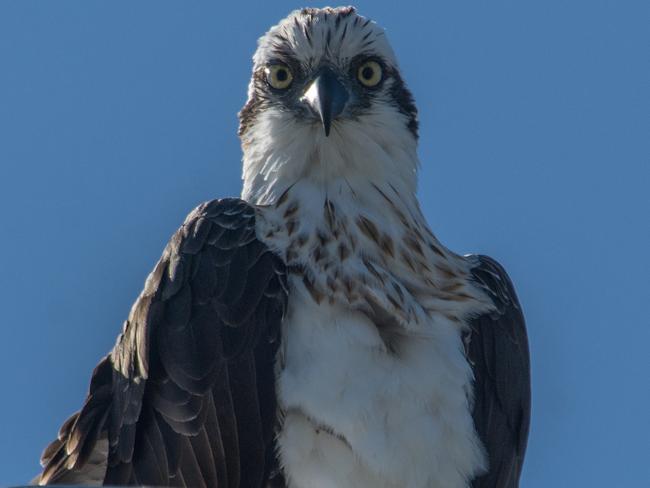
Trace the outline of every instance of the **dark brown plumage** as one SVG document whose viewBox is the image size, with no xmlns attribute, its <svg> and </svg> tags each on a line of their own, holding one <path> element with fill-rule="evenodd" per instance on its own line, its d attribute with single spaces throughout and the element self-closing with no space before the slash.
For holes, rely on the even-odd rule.
<svg viewBox="0 0 650 488">
<path fill-rule="evenodd" d="M 476 429 L 488 455 L 489 471 L 473 481 L 472 488 L 518 488 L 526 448 L 529 428 L 531 399 L 529 353 L 524 317 L 513 286 L 503 267 L 493 259 L 486 256 L 478 256 L 479 265 L 472 270 L 473 277 L 492 299 L 496 307 L 495 313 L 478 316 L 471 323 L 471 330 L 466 339 L 468 357 L 474 373 L 474 395 L 473 416 Z"/>
<path fill-rule="evenodd" d="M 64 424 L 58 437 L 44 452 L 41 483 L 56 484 L 74 481 L 95 448 L 108 440 L 108 467 L 102 482 L 108 484 L 136 484 L 205 487 L 254 487 L 281 476 L 275 462 L 274 442 L 276 410 L 273 364 L 279 340 L 279 328 L 286 301 L 283 265 L 255 236 L 255 213 L 252 207 L 237 198 L 206 203 L 197 208 L 173 237 L 148 280 L 127 321 L 114 349 L 102 360 L 94 371 L 88 396 L 83 407 Z"/>
</svg>

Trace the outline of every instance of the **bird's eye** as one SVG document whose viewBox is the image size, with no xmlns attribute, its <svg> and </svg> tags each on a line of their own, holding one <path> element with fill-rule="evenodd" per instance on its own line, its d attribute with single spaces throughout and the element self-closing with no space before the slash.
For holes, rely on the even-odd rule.
<svg viewBox="0 0 650 488">
<path fill-rule="evenodd" d="M 283 90 L 288 88 L 291 84 L 293 80 L 293 76 L 289 67 L 283 64 L 274 64 L 266 67 L 265 72 L 267 81 L 270 86 L 276 89 Z"/>
<path fill-rule="evenodd" d="M 376 86 L 381 82 L 382 78 L 382 69 L 379 63 L 375 61 L 366 61 L 359 67 L 357 73 L 357 77 L 360 83 L 367 87 L 372 87 Z"/>
</svg>

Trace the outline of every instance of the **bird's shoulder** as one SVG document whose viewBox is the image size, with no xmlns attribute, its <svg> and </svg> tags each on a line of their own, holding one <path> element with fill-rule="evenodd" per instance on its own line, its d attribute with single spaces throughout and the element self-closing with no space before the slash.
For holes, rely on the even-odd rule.
<svg viewBox="0 0 650 488">
<path fill-rule="evenodd" d="M 169 241 L 132 308 L 113 349 L 98 365 L 93 373 L 88 396 L 82 408 L 64 423 L 56 440 L 47 447 L 42 458 L 41 483 L 59 483 L 78 478 L 101 447 L 106 452 L 106 472 L 101 482 L 117 484 L 143 483 L 162 486 L 182 479 L 191 485 L 226 486 L 268 479 L 272 464 L 275 406 L 273 363 L 287 295 L 282 261 L 257 239 L 255 230 L 256 208 L 241 199 L 221 199 L 203 203 L 193 210 Z"/>
<path fill-rule="evenodd" d="M 529 349 L 524 315 L 513 284 L 503 266 L 492 257 L 481 255 L 468 256 L 472 263 L 471 277 L 474 282 L 489 298 L 493 305 L 491 310 L 474 317 L 469 322 L 469 327 L 465 340 L 467 356 L 474 373 L 473 403 L 472 410 L 475 426 L 488 455 L 488 472 L 473 481 L 473 488 L 486 487 L 517 487 L 526 448 L 529 427 L 531 398 Z"/>
</svg>

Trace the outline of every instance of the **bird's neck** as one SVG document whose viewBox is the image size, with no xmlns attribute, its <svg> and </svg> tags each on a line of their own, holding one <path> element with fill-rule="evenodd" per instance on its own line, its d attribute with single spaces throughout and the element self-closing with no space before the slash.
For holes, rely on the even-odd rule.
<svg viewBox="0 0 650 488">
<path fill-rule="evenodd" d="M 401 127 L 380 126 L 369 129 L 362 123 L 348 122 L 342 127 L 334 126 L 328 138 L 319 126 L 307 126 L 296 123 L 276 124 L 261 119 L 254 131 L 250 130 L 242 137 L 243 159 L 243 185 L 242 198 L 256 205 L 274 205 L 288 190 L 295 195 L 302 193 L 321 208 L 325 201 L 346 202 L 355 207 L 380 210 L 383 205 L 381 193 L 394 195 L 401 210 L 407 214 L 419 213 L 416 195 L 418 159 L 416 150 L 417 142 L 411 133 Z"/>
<path fill-rule="evenodd" d="M 415 194 L 415 156 L 410 160 L 404 157 L 400 164 L 412 167 L 411 179 L 384 153 L 385 166 L 376 166 L 376 159 L 369 160 L 363 152 L 342 148 L 333 149 L 324 146 L 317 156 L 291 151 L 296 159 L 279 160 L 280 156 L 270 155 L 276 162 L 271 171 L 259 160 L 250 159 L 252 152 L 245 155 L 245 178 L 244 199 L 258 206 L 256 229 L 258 237 L 272 250 L 283 258 L 289 269 L 296 271 L 307 290 L 318 304 L 325 296 L 353 307 L 363 307 L 353 299 L 362 296 L 372 288 L 375 301 L 401 317 L 402 324 L 425 324 L 428 320 L 427 315 L 431 310 L 461 327 L 467 310 L 474 310 L 467 300 L 482 306 L 467 285 L 468 263 L 445 248 L 431 232 L 420 210 Z M 347 291 L 346 297 L 339 296 L 337 291 Z M 354 283 L 361 288 L 355 292 Z M 401 306 L 393 305 L 401 300 Z"/>
</svg>

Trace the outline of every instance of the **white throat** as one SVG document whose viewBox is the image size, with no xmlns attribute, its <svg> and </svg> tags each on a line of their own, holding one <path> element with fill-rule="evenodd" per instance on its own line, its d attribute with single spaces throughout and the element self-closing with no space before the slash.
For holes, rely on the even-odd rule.
<svg viewBox="0 0 650 488">
<path fill-rule="evenodd" d="M 243 184 L 242 198 L 257 205 L 269 205 L 277 201 L 290 187 L 301 186 L 334 201 L 342 194 L 364 194 L 366 188 L 373 185 L 387 191 L 391 187 L 400 195 L 408 213 L 416 212 L 417 204 L 415 197 L 418 161 L 416 150 L 416 141 L 399 116 L 392 114 L 373 113 L 362 120 L 334 120 L 330 134 L 327 138 L 320 124 L 310 124 L 304 121 L 296 121 L 271 110 L 260 115 L 255 125 L 242 136 L 243 158 Z"/>
</svg>

